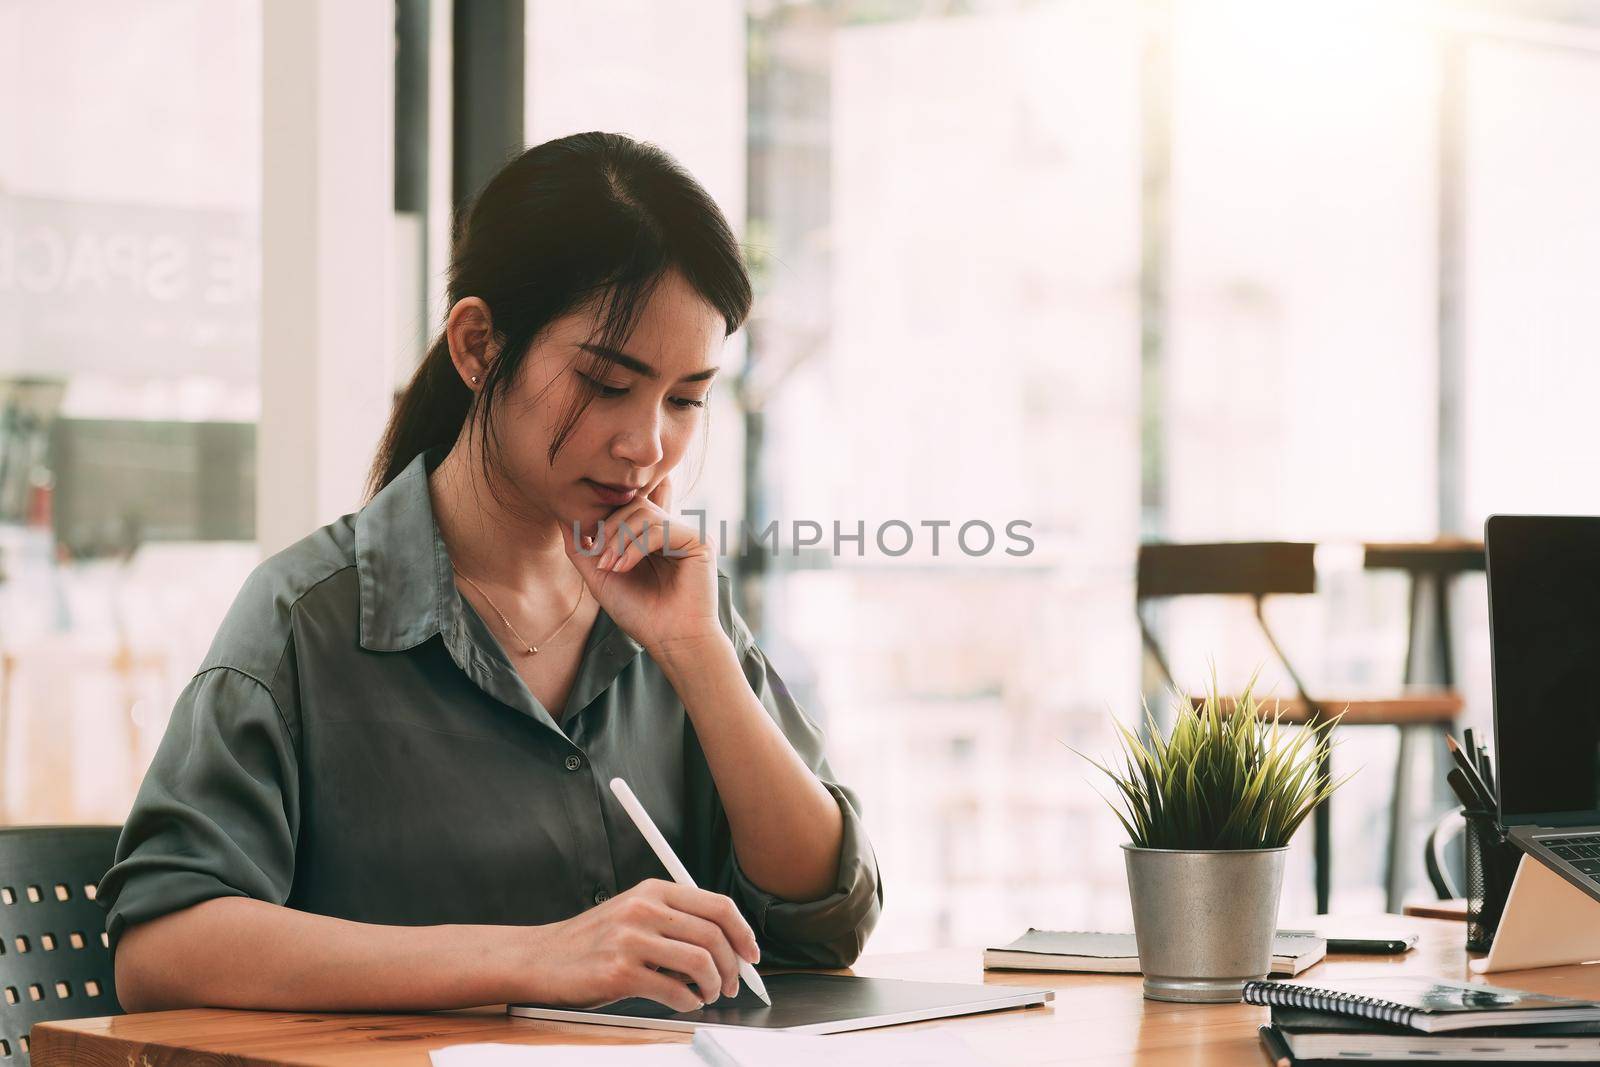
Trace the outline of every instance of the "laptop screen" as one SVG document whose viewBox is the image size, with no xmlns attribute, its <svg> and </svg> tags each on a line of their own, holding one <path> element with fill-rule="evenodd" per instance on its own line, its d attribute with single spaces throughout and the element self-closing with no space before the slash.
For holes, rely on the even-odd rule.
<svg viewBox="0 0 1600 1067">
<path fill-rule="evenodd" d="M 1502 823 L 1565 825 L 1600 822 L 1600 517 L 1492 516 L 1485 526 L 1490 615 L 1496 759 Z"/>
</svg>

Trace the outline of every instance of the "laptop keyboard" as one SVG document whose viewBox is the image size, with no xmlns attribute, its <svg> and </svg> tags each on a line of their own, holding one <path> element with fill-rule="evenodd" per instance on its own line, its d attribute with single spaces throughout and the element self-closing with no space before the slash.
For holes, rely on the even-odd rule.
<svg viewBox="0 0 1600 1067">
<path fill-rule="evenodd" d="M 1600 878 L 1600 833 L 1580 836 L 1540 837 L 1535 839 L 1557 856 L 1592 878 Z"/>
</svg>

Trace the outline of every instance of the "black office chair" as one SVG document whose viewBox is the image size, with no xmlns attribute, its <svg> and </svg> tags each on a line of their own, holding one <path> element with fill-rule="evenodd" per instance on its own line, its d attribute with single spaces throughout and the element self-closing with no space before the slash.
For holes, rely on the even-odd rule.
<svg viewBox="0 0 1600 1067">
<path fill-rule="evenodd" d="M 0 1064 L 30 1064 L 29 1031 L 36 1022 L 122 1014 L 115 994 L 111 956 L 105 932 L 105 913 L 95 901 L 95 887 L 112 863 L 120 826 L 0 828 L 0 1002 Z"/>
<path fill-rule="evenodd" d="M 1427 835 L 1424 850 L 1424 865 L 1429 881 L 1440 901 L 1465 897 L 1465 881 L 1459 872 L 1459 860 L 1453 863 L 1451 856 L 1452 846 L 1459 841 L 1464 848 L 1466 825 L 1465 820 L 1459 809 L 1450 809 L 1443 813 Z"/>
</svg>

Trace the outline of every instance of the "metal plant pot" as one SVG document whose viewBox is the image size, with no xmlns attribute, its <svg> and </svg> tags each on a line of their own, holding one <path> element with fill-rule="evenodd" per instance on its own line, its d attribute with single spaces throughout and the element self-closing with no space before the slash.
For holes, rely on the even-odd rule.
<svg viewBox="0 0 1600 1067">
<path fill-rule="evenodd" d="M 1244 982 L 1268 974 L 1287 848 L 1229 851 L 1189 851 L 1146 849 L 1124 844 L 1126 864 L 1145 997 L 1153 1000 L 1191 1002 L 1238 1002 Z"/>
</svg>

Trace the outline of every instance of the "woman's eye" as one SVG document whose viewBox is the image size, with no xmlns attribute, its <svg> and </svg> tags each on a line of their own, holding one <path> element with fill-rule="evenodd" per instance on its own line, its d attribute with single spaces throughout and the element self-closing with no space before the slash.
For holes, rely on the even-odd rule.
<svg viewBox="0 0 1600 1067">
<path fill-rule="evenodd" d="M 597 397 L 605 399 L 621 397 L 629 392 L 629 387 L 610 385 L 583 372 L 575 372 L 588 387 L 593 390 Z M 704 407 L 706 402 L 705 398 L 679 397 L 670 397 L 670 403 L 680 410 L 690 410 Z"/>
<path fill-rule="evenodd" d="M 612 398 L 624 395 L 627 391 L 626 387 L 608 385 L 587 375 L 579 373 L 579 376 L 602 398 Z"/>
</svg>

